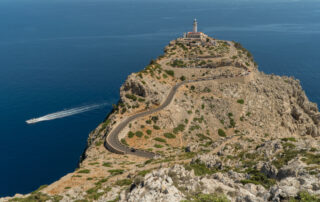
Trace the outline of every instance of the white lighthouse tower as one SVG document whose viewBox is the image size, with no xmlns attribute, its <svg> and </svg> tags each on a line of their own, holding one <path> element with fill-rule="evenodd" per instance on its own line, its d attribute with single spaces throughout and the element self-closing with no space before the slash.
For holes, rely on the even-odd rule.
<svg viewBox="0 0 320 202">
<path fill-rule="evenodd" d="M 197 21 L 198 20 L 194 19 L 193 26 L 193 33 L 197 33 L 198 32 L 197 29 Z"/>
</svg>

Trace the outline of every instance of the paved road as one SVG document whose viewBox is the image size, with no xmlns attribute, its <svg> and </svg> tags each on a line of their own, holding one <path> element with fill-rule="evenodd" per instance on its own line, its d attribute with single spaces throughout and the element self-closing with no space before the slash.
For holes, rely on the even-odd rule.
<svg viewBox="0 0 320 202">
<path fill-rule="evenodd" d="M 191 83 L 196 82 L 212 80 L 216 79 L 221 78 L 221 76 L 217 77 L 204 78 L 193 80 L 183 81 L 175 85 L 171 90 L 164 103 L 157 108 L 152 109 L 148 111 L 143 112 L 133 115 L 129 117 L 123 121 L 107 135 L 106 140 L 104 146 L 110 151 L 114 153 L 121 154 L 129 154 L 143 157 L 148 158 L 152 158 L 156 156 L 156 154 L 155 153 L 142 150 L 134 149 L 122 144 L 119 140 L 118 134 L 132 121 L 138 118 L 160 111 L 169 105 L 173 99 L 176 92 L 179 87 L 187 83 Z M 223 77 L 226 78 L 228 77 Z"/>
</svg>

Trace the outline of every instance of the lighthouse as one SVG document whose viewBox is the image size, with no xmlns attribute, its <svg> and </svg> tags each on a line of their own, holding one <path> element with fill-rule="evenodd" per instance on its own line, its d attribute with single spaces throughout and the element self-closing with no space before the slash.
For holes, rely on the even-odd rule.
<svg viewBox="0 0 320 202">
<path fill-rule="evenodd" d="M 197 33 L 198 32 L 197 29 L 197 21 L 198 20 L 194 19 L 193 26 L 193 33 Z"/>
<path fill-rule="evenodd" d="M 203 41 L 208 36 L 201 32 L 198 32 L 197 20 L 195 19 L 194 18 L 193 24 L 193 28 L 192 32 L 188 32 L 186 35 L 185 33 L 183 38 L 187 40 L 199 41 Z"/>
</svg>

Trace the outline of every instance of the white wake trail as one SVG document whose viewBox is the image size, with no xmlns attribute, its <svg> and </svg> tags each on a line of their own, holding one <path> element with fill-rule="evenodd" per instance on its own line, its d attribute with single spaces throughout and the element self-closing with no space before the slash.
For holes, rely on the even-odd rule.
<svg viewBox="0 0 320 202">
<path fill-rule="evenodd" d="M 100 108 L 106 105 L 108 105 L 108 103 L 101 103 L 103 104 L 98 104 L 88 105 L 80 107 L 69 109 L 53 113 L 49 114 L 46 115 L 41 117 L 35 118 L 30 119 L 26 121 L 26 123 L 31 124 L 32 124 L 43 121 L 47 121 L 61 118 L 65 117 L 70 116 L 81 113 L 96 109 Z"/>
</svg>

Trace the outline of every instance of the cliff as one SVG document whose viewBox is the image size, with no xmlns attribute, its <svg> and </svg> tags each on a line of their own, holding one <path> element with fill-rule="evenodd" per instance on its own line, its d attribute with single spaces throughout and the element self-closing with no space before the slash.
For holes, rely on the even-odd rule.
<svg viewBox="0 0 320 202">
<path fill-rule="evenodd" d="M 309 101 L 301 87 L 299 81 L 293 78 L 265 74 L 259 71 L 252 55 L 237 42 L 219 40 L 208 37 L 198 44 L 182 39 L 171 41 L 164 51 L 164 55 L 160 56 L 141 71 L 130 75 L 120 89 L 120 100 L 105 120 L 89 135 L 87 146 L 78 169 L 52 184 L 25 196 L 17 195 L 16 200 L 32 199 L 71 201 L 81 200 L 86 201 L 190 201 L 268 201 L 303 200 L 316 201 L 320 193 L 320 114 L 316 104 Z M 175 92 L 173 98 L 167 106 L 160 110 L 135 119 L 125 126 L 118 135 L 122 144 L 135 149 L 130 153 L 123 155 L 109 152 L 106 148 L 106 139 L 110 133 L 114 129 L 127 118 L 139 113 L 159 108 L 167 100 L 172 88 L 184 81 Z M 157 158 L 148 159 L 134 154 L 136 150 L 153 152 Z M 3 202 L 13 198 L 2 198 Z"/>
</svg>

